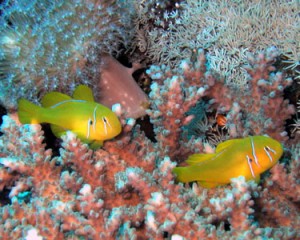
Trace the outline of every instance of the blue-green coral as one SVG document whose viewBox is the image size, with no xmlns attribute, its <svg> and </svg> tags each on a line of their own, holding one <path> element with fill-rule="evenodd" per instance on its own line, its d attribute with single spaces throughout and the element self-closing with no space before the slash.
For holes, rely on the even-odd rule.
<svg viewBox="0 0 300 240">
<path fill-rule="evenodd" d="M 24 97 L 35 100 L 40 92 L 58 89 L 70 93 L 78 82 L 91 85 L 100 74 L 99 59 L 101 53 L 117 54 L 120 49 L 120 45 L 127 46 L 130 41 L 130 32 L 128 28 L 130 24 L 130 4 L 126 4 L 126 1 L 66 0 L 51 0 L 36 1 L 19 0 L 21 1 L 6 1 L 0 7 L 2 14 L 0 18 L 0 85 L 1 89 L 0 100 L 6 107 L 15 107 L 17 98 Z M 120 11 L 128 13 L 120 15 Z"/>
</svg>

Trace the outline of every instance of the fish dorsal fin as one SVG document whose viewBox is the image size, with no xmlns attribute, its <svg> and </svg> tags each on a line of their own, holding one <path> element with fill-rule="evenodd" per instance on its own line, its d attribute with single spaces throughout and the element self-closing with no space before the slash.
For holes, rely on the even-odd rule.
<svg viewBox="0 0 300 240">
<path fill-rule="evenodd" d="M 69 96 L 65 94 L 58 92 L 53 91 L 55 92 L 50 92 L 48 93 L 41 99 L 41 103 L 43 107 L 48 108 L 57 104 L 64 101 L 70 100 L 73 99 Z"/>
<path fill-rule="evenodd" d="M 217 153 L 218 153 L 236 144 L 242 140 L 243 139 L 230 139 L 232 140 L 228 140 L 221 143 L 217 145 L 216 152 Z"/>
<path fill-rule="evenodd" d="M 80 100 L 84 100 L 92 102 L 94 102 L 94 98 L 91 88 L 90 88 L 87 86 L 83 85 L 79 85 L 79 87 L 78 85 L 74 91 L 73 96 L 74 99 Z"/>
<path fill-rule="evenodd" d="M 211 153 L 207 154 L 194 154 L 190 155 L 186 161 L 186 163 L 192 166 L 193 165 L 197 165 L 197 164 L 208 160 L 215 156 L 215 153 Z"/>
</svg>

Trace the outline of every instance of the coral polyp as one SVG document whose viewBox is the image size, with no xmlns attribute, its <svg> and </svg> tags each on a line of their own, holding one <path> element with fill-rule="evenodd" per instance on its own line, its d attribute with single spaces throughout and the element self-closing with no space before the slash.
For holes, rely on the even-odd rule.
<svg viewBox="0 0 300 240">
<path fill-rule="evenodd" d="M 93 85 L 93 81 L 99 80 L 100 65 L 100 55 L 106 53 L 117 55 L 120 50 L 120 45 L 127 46 L 131 38 L 127 27 L 130 20 L 120 15 L 117 1 L 96 1 L 92 0 L 86 1 L 71 0 L 65 1 L 29 1 L 22 0 L 7 4 L 3 9 L 3 13 L 1 17 L 0 56 L 0 68 L 1 72 L 0 83 L 3 92 L 0 97 L 0 101 L 12 107 L 16 105 L 16 99 L 20 97 L 26 97 L 32 100 L 37 100 L 37 95 L 49 90 L 62 90 L 70 93 L 78 83 Z"/>
</svg>

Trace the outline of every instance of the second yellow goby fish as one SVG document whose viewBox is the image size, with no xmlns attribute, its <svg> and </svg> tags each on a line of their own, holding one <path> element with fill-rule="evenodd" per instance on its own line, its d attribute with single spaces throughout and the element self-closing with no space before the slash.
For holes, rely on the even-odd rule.
<svg viewBox="0 0 300 240">
<path fill-rule="evenodd" d="M 203 154 L 193 154 L 185 161 L 189 166 L 181 167 L 175 167 L 172 172 L 176 174 L 178 182 L 188 182 L 197 181 L 201 186 L 210 188 L 230 183 L 230 179 L 240 176 L 244 176 L 247 181 L 253 179 L 258 182 L 260 178 L 260 174 L 274 166 L 283 154 L 283 150 L 282 146 L 278 141 L 266 136 L 253 136 L 241 139 L 232 139 L 219 144 L 216 149 L 215 153 Z"/>
<path fill-rule="evenodd" d="M 18 102 L 18 114 L 20 122 L 24 124 L 50 123 L 52 132 L 58 137 L 60 137 L 68 131 L 74 132 L 83 142 L 91 144 L 93 148 L 97 148 L 98 146 L 102 146 L 104 140 L 110 139 L 118 135 L 121 131 L 121 125 L 119 120 L 115 113 L 108 108 L 100 104 L 95 102 L 91 89 L 88 87 L 80 84 L 75 90 L 73 94 L 73 98 L 67 95 L 57 92 L 51 92 L 47 94 L 42 98 L 41 103 L 42 107 L 34 104 L 24 99 L 20 99 Z"/>
</svg>

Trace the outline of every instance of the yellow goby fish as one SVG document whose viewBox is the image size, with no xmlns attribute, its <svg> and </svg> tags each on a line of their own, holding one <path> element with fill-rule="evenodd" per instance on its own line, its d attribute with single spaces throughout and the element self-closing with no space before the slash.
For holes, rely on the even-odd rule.
<svg viewBox="0 0 300 240">
<path fill-rule="evenodd" d="M 20 99 L 18 102 L 18 114 L 20 122 L 24 124 L 50 123 L 52 131 L 56 137 L 60 137 L 68 131 L 74 132 L 83 142 L 91 144 L 92 148 L 96 148 L 102 145 L 104 140 L 110 139 L 118 135 L 121 131 L 121 125 L 119 120 L 115 113 L 108 108 L 100 104 L 95 102 L 91 89 L 88 87 L 80 84 L 75 90 L 73 94 L 73 98 L 67 95 L 57 92 L 51 92 L 47 94 L 42 98 L 41 103 L 42 107 L 34 104 L 24 99 Z"/>
<path fill-rule="evenodd" d="M 240 176 L 244 176 L 247 181 L 253 179 L 258 182 L 260 178 L 260 174 L 274 166 L 283 154 L 283 150 L 282 146 L 278 141 L 266 136 L 253 136 L 248 138 L 227 140 L 217 146 L 215 153 L 203 154 L 194 154 L 188 157 L 186 162 L 189 166 L 181 167 L 175 167 L 172 172 L 176 174 L 178 182 L 188 182 L 197 181 L 200 186 L 210 188 L 230 183 L 230 179 Z"/>
</svg>

